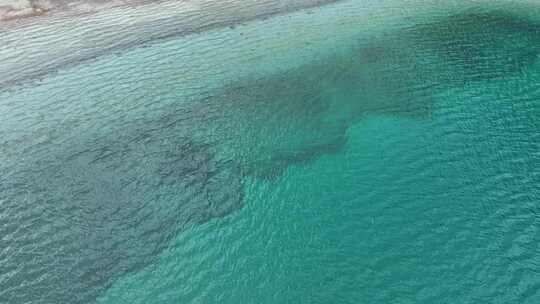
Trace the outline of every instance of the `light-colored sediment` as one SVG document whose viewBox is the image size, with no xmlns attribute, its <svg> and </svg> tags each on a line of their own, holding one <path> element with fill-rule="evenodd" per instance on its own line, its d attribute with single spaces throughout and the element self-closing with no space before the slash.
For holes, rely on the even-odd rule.
<svg viewBox="0 0 540 304">
<path fill-rule="evenodd" d="M 0 0 L 0 21 L 7 21 L 22 18 L 28 17 L 39 16 L 47 13 L 53 6 L 49 1 L 45 0 Z"/>
<path fill-rule="evenodd" d="M 8 21 L 19 20 L 31 17 L 50 15 L 57 13 L 77 14 L 84 13 L 94 12 L 117 6 L 126 5 L 140 5 L 152 2 L 158 2 L 163 0 L 0 0 L 0 21 Z"/>
</svg>

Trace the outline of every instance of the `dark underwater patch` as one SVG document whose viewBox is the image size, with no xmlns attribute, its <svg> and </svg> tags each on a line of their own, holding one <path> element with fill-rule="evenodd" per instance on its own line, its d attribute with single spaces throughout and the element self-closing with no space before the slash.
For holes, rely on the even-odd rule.
<svg viewBox="0 0 540 304">
<path fill-rule="evenodd" d="M 537 60 L 540 50 L 540 25 L 525 18 L 503 11 L 489 12 L 482 11 L 454 15 L 392 33 L 380 38 L 360 42 L 348 52 L 337 53 L 294 69 L 263 76 L 254 75 L 237 81 L 217 93 L 206 102 L 226 105 L 230 116 L 220 124 L 226 130 L 234 129 L 228 125 L 230 117 L 241 119 L 248 130 L 241 131 L 237 136 L 249 136 L 255 144 L 246 151 L 242 141 L 234 148 L 238 153 L 238 160 L 246 174 L 258 176 L 275 177 L 290 165 L 305 163 L 320 156 L 339 151 L 347 141 L 346 132 L 349 127 L 367 115 L 389 115 L 417 119 L 425 119 L 431 116 L 437 94 L 450 88 L 459 87 L 470 81 L 485 81 L 496 78 L 517 76 Z"/>
<path fill-rule="evenodd" d="M 411 38 L 419 43 L 419 47 L 428 49 L 432 51 L 448 64 L 452 77 L 446 77 L 446 81 L 455 82 L 480 81 L 515 76 L 532 65 L 540 56 L 540 23 L 530 20 L 526 17 L 504 11 L 494 11 L 478 10 L 455 15 L 427 24 L 413 28 Z"/>
<path fill-rule="evenodd" d="M 213 218 L 223 217 L 242 206 L 243 191 L 241 177 L 234 165 L 215 158 L 208 146 L 195 143 L 190 138 L 174 137 L 174 130 L 160 130 L 170 132 L 166 135 L 151 131 L 133 136 L 110 138 L 90 138 L 82 145 L 72 142 L 75 147 L 67 148 L 64 153 L 55 153 L 39 159 L 26 159 L 26 163 L 20 165 L 25 168 L 15 173 L 0 188 L 3 213 L 0 219 L 1 268 L 3 272 L 13 268 L 13 274 L 1 285 L 7 287 L 0 290 L 0 301 L 9 303 L 87 303 L 92 301 L 122 274 L 140 269 L 152 262 L 167 245 L 170 239 L 187 225 L 205 222 Z"/>
<path fill-rule="evenodd" d="M 384 56 L 375 59 L 369 54 L 377 41 L 370 45 L 361 44 L 349 52 L 331 55 L 295 68 L 266 75 L 251 75 L 230 84 L 202 102 L 201 108 L 221 108 L 226 115 L 217 115 L 210 120 L 222 134 L 217 137 L 230 138 L 225 144 L 237 153 L 235 158 L 245 174 L 273 179 L 291 165 L 304 164 L 323 155 L 339 152 L 347 141 L 347 128 L 367 115 L 390 115 L 418 119 L 428 118 L 433 108 L 433 99 L 431 95 L 438 84 L 428 79 L 424 81 L 419 78 L 421 59 L 412 50 L 383 46 Z"/>
</svg>

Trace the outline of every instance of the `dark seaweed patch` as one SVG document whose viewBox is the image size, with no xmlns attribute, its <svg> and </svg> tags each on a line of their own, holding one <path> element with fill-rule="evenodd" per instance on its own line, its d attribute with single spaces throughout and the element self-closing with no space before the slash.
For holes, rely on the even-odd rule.
<svg viewBox="0 0 540 304">
<path fill-rule="evenodd" d="M 428 118 L 433 108 L 432 94 L 437 90 L 438 84 L 431 80 L 420 77 L 423 58 L 410 50 L 383 45 L 374 52 L 370 45 L 361 45 L 351 51 L 333 55 L 300 67 L 264 76 L 255 75 L 241 79 L 218 91 L 199 105 L 200 109 L 195 111 L 208 113 L 207 109 L 220 108 L 227 115 L 217 115 L 211 120 L 221 138 L 231 138 L 223 145 L 229 145 L 236 154 L 235 158 L 245 174 L 261 177 L 274 178 L 291 165 L 305 163 L 321 156 L 339 151 L 347 141 L 346 134 L 348 127 L 367 115 L 394 115 L 413 118 Z"/>
<path fill-rule="evenodd" d="M 460 81 L 480 81 L 513 76 L 532 65 L 540 55 L 540 24 L 521 16 L 503 11 L 472 11 L 462 14 L 454 15 L 443 20 L 420 26 L 414 29 L 413 39 L 419 42 L 422 48 L 427 48 L 432 50 L 451 66 L 455 77 L 457 69 L 461 69 L 461 76 L 453 79 Z"/>
<path fill-rule="evenodd" d="M 26 168 L 11 176 L 8 182 L 1 185 L 3 216 L 0 220 L 2 270 L 8 270 L 2 265 L 14 265 L 19 269 L 2 284 L 11 287 L 0 291 L 0 301 L 8 303 L 87 303 L 95 299 L 98 294 L 112 284 L 117 277 L 127 272 L 137 270 L 152 262 L 177 232 L 190 223 L 201 223 L 217 217 L 222 217 L 241 207 L 243 191 L 241 177 L 233 164 L 216 159 L 208 146 L 195 143 L 188 138 L 159 135 L 156 131 L 143 136 L 134 136 L 127 141 L 120 138 L 88 138 L 85 144 L 66 149 L 64 153 L 56 153 L 42 159 L 20 164 Z M 32 279 L 34 275 L 44 276 L 39 280 Z M 27 286 L 22 282 L 32 282 L 32 288 Z"/>
</svg>

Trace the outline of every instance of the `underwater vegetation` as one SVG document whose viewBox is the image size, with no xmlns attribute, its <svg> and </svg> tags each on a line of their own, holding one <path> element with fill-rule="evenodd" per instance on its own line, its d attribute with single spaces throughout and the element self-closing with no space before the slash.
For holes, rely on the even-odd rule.
<svg viewBox="0 0 540 304">
<path fill-rule="evenodd" d="M 444 77 L 446 75 L 441 75 L 442 80 L 452 82 L 482 81 L 515 76 L 535 63 L 538 59 L 540 52 L 540 24 L 525 17 L 499 10 L 493 11 L 475 11 L 449 17 L 431 24 L 424 25 L 412 31 L 413 35 L 423 48 L 429 49 L 452 69 L 459 70 L 459 73 L 453 72 L 453 74 L 460 75 L 460 79 Z"/>
<path fill-rule="evenodd" d="M 2 183 L 0 190 L 3 209 L 2 230 L 4 248 L 2 260 L 9 263 L 5 270 L 18 269 L 16 275 L 12 276 L 9 283 L 18 288 L 3 290 L 3 296 L 12 302 L 20 297 L 22 302 L 34 301 L 48 303 L 84 303 L 92 301 L 118 274 L 136 270 L 151 262 L 167 244 L 168 240 L 189 223 L 201 223 L 213 218 L 225 216 L 242 205 L 242 181 L 234 166 L 215 159 L 208 147 L 174 136 L 174 129 L 170 126 L 166 134 L 161 130 L 135 129 L 133 133 L 113 138 L 90 138 L 81 146 L 75 146 L 40 159 L 27 160 L 21 164 L 18 172 Z M 40 279 L 30 286 L 24 284 L 29 275 Z"/>
</svg>

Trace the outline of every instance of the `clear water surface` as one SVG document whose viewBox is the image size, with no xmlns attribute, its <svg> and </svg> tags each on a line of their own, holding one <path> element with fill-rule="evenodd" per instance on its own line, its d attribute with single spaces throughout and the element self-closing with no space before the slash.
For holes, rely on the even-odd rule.
<svg viewBox="0 0 540 304">
<path fill-rule="evenodd" d="M 540 6 L 533 1 L 348 1 L 247 17 L 242 15 L 211 26 L 194 24 L 192 31 L 175 31 L 183 13 L 172 4 L 114 10 L 44 24 L 17 27 L 0 32 L 0 84 L 0 303 L 540 303 Z M 208 12 L 196 7 L 189 11 L 190 19 Z M 101 21 L 122 24 L 117 29 Z"/>
</svg>

